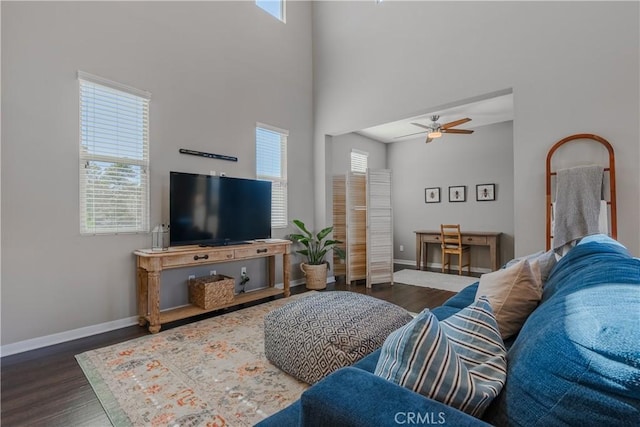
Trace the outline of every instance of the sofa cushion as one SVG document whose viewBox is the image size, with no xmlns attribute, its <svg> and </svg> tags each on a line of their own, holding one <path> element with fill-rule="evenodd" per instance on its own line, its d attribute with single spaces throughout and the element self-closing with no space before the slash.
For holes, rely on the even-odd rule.
<svg viewBox="0 0 640 427">
<path fill-rule="evenodd" d="M 476 418 L 444 404 L 423 396 L 363 370 L 352 367 L 346 367 L 335 372 L 308 389 L 301 396 L 301 412 L 299 422 L 294 424 L 272 423 L 267 425 L 281 427 L 303 426 L 308 427 L 369 427 L 386 426 L 405 427 L 428 426 L 453 427 L 490 427 L 489 425 Z"/>
<path fill-rule="evenodd" d="M 500 396 L 491 404 L 484 419 L 492 424 L 522 426 L 545 425 L 637 425 L 640 418 L 640 330 L 640 260 L 634 259 L 618 242 L 601 238 L 581 242 L 559 261 L 544 289 L 542 303 L 528 318 L 508 354 L 508 380 Z"/>
<path fill-rule="evenodd" d="M 476 300 L 485 295 L 489 300 L 495 315 L 502 338 L 507 339 L 518 332 L 531 312 L 535 309 L 542 296 L 541 284 L 536 266 L 532 267 L 526 258 L 513 265 L 491 273 L 482 274 L 476 295 Z"/>
<path fill-rule="evenodd" d="M 489 403 L 500 392 L 506 377 L 506 353 L 490 306 L 486 298 L 481 298 L 478 302 L 460 311 L 455 315 L 440 323 L 427 308 L 408 324 L 389 335 L 382 348 L 376 369 L 375 374 L 431 398 L 475 416 L 481 416 Z"/>
</svg>

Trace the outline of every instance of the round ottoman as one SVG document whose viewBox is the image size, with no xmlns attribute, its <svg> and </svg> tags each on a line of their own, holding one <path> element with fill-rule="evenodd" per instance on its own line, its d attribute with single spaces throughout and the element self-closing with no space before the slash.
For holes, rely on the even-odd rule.
<svg viewBox="0 0 640 427">
<path fill-rule="evenodd" d="M 268 360 L 287 373 L 309 384 L 313 384 L 339 368 L 353 364 L 381 346 L 388 335 L 411 320 L 412 316 L 403 308 L 382 300 L 357 293 L 342 291 L 334 291 L 315 294 L 292 302 L 267 314 L 264 321 L 265 343 L 265 353 Z"/>
</svg>

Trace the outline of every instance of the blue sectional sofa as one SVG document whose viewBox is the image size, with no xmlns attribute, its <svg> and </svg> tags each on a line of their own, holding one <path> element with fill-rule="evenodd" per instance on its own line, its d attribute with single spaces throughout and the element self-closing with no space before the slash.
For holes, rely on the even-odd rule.
<svg viewBox="0 0 640 427">
<path fill-rule="evenodd" d="M 259 426 L 359 426 L 432 425 L 469 426 L 483 425 L 528 426 L 640 426 L 640 260 L 632 257 L 621 244 L 603 235 L 587 236 L 555 265 L 544 287 L 542 301 L 530 316 L 517 336 L 505 345 L 509 348 L 507 381 L 499 396 L 493 401 L 481 420 L 373 375 L 380 350 L 376 351 L 352 366 L 338 370 L 305 391 L 297 402 L 261 422 Z M 466 288 L 433 312 L 442 321 L 473 302 L 478 283 Z"/>
</svg>

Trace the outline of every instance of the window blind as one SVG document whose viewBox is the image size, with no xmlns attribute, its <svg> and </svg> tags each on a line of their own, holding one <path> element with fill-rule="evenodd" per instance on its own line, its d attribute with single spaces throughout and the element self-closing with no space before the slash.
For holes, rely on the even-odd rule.
<svg viewBox="0 0 640 427">
<path fill-rule="evenodd" d="M 101 234 L 149 232 L 149 93 L 84 73 L 78 72 L 80 99 L 80 164 L 79 170 L 80 192 L 80 234 Z"/>
<path fill-rule="evenodd" d="M 267 180 L 272 182 L 272 217 L 271 222 L 272 228 L 283 228 L 288 226 L 287 199 L 287 176 L 286 171 L 287 155 L 287 143 L 288 131 L 261 124 L 256 127 L 256 171 L 257 179 Z"/>
<path fill-rule="evenodd" d="M 366 173 L 368 166 L 368 153 L 361 151 L 353 149 L 351 152 L 351 171 L 354 172 Z"/>
</svg>

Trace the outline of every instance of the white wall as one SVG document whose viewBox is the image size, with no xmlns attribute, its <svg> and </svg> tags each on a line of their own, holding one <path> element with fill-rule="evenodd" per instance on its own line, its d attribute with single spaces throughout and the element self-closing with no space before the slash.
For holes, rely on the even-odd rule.
<svg viewBox="0 0 640 427">
<path fill-rule="evenodd" d="M 639 107 L 639 4 L 635 2 L 381 2 L 316 2 L 313 13 L 316 182 L 316 222 L 324 223 L 325 165 L 323 157 L 325 136 L 339 134 L 431 111 L 435 107 L 510 88 L 514 94 L 514 231 L 516 256 L 542 249 L 545 243 L 544 171 L 546 152 L 559 139 L 575 133 L 596 133 L 608 139 L 616 150 L 617 167 L 619 240 L 635 254 L 640 254 L 639 191 L 640 112 Z"/>
<path fill-rule="evenodd" d="M 150 129 L 151 149 L 151 223 L 167 222 L 169 170 L 203 173 L 215 170 L 239 177 L 255 177 L 255 125 L 258 121 L 289 130 L 289 217 L 313 222 L 312 156 L 312 103 L 311 4 L 304 2 L 288 2 L 286 24 L 281 23 L 250 2 L 2 2 L 2 12 L 2 298 L 2 345 L 129 317 L 136 314 L 133 249 L 151 246 L 149 235 L 79 236 L 78 177 L 78 94 L 77 69 L 152 92 Z M 173 271 L 163 274 L 163 308 L 186 301 L 185 282 L 187 271 Z M 182 147 L 239 157 L 238 163 L 180 155 L 177 150 Z M 260 284 L 260 264 L 248 264 L 252 287 Z M 240 265 L 217 267 L 217 271 L 238 277 Z M 277 230 L 276 238 L 288 234 L 288 230 Z"/>
<path fill-rule="evenodd" d="M 442 223 L 461 224 L 462 231 L 491 231 L 502 232 L 500 261 L 503 263 L 513 258 L 514 247 L 513 152 L 513 123 L 510 121 L 476 128 L 472 135 L 462 135 L 446 134 L 426 145 L 423 137 L 389 145 L 388 164 L 394 175 L 392 191 L 394 211 L 394 259 L 415 261 L 415 230 L 439 230 Z M 471 253 L 471 264 L 473 268 L 490 269 L 489 248 L 473 247 Z M 496 201 L 476 201 L 476 184 L 496 183 Z M 448 202 L 448 186 L 466 185 L 466 202 Z M 425 191 L 426 187 L 440 187 L 440 203 L 425 203 Z M 430 246 L 428 263 L 441 263 L 440 250 L 436 246 Z M 404 246 L 404 252 L 399 252 L 400 245 Z"/>
<path fill-rule="evenodd" d="M 354 149 L 368 153 L 368 167 L 371 169 L 385 169 L 387 166 L 387 144 L 383 143 L 355 133 L 350 133 L 342 135 L 333 136 L 331 146 L 331 155 L 327 158 L 331 160 L 327 165 L 327 173 L 332 175 L 335 174 L 344 174 L 349 172 L 351 167 L 350 158 L 352 149 Z"/>
</svg>

